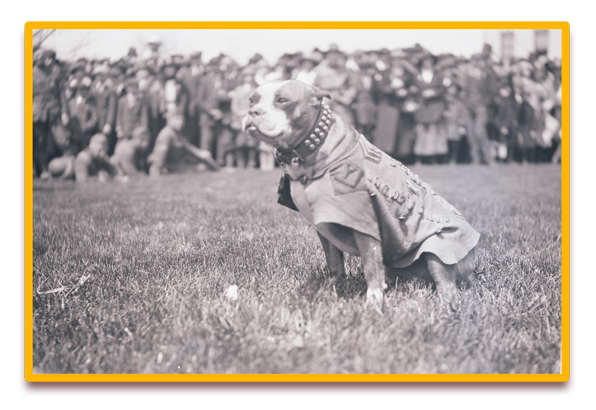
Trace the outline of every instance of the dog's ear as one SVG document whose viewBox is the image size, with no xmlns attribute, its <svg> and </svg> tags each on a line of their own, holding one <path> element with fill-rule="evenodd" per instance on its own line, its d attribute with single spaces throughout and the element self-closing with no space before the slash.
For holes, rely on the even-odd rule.
<svg viewBox="0 0 596 410">
<path fill-rule="evenodd" d="M 317 87 L 312 86 L 312 89 L 311 96 L 314 101 L 313 100 L 313 105 L 317 106 L 321 103 L 323 98 L 326 98 L 331 99 L 331 95 L 327 92 Z"/>
</svg>

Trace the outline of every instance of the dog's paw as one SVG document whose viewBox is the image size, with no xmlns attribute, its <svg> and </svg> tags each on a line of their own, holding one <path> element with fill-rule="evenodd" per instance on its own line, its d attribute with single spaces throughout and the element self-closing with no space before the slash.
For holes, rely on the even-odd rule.
<svg viewBox="0 0 596 410">
<path fill-rule="evenodd" d="M 381 315 L 383 315 L 382 309 L 383 307 L 383 301 L 384 295 L 382 289 L 367 289 L 367 299 L 365 307 L 372 307 L 375 311 Z"/>
</svg>

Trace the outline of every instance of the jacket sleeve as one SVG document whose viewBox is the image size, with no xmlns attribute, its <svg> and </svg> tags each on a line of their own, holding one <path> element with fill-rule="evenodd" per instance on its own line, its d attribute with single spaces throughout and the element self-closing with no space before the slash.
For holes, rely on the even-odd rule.
<svg viewBox="0 0 596 410">
<path fill-rule="evenodd" d="M 140 123 L 139 125 L 148 129 L 149 129 L 149 105 L 145 102 L 147 101 L 143 101 L 142 104 L 141 108 Z"/>
<path fill-rule="evenodd" d="M 119 128 L 123 128 L 124 107 L 125 101 L 124 102 L 122 98 L 118 98 L 116 104 L 117 104 L 116 113 L 117 111 L 116 124 L 116 128 L 121 127 Z"/>
<path fill-rule="evenodd" d="M 197 105 L 201 111 L 206 112 L 210 111 L 211 109 L 215 108 L 216 104 L 215 93 L 215 89 L 211 79 L 209 76 L 205 76 L 200 80 L 197 92 Z"/>
<path fill-rule="evenodd" d="M 112 91 L 109 96 L 108 99 L 108 105 L 107 110 L 106 123 L 113 127 L 114 126 L 117 112 L 117 96 L 115 92 L 116 91 Z M 100 124 L 102 128 L 105 124 Z"/>
<path fill-rule="evenodd" d="M 93 131 L 92 130 L 97 127 L 98 121 L 97 108 L 94 100 L 92 100 L 87 102 L 85 107 L 86 113 L 85 119 L 82 125 L 82 130 L 85 132 Z"/>
</svg>

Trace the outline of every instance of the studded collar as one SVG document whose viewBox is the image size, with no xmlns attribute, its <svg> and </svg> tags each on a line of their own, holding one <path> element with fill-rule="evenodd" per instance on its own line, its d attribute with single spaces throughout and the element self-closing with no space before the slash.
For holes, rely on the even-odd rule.
<svg viewBox="0 0 596 410">
<path fill-rule="evenodd" d="M 323 144 L 331 126 L 334 121 L 331 111 L 328 105 L 323 102 L 320 107 L 317 119 L 310 131 L 303 136 L 295 147 L 287 150 L 276 150 L 276 158 L 278 162 L 288 164 L 293 160 L 305 161 L 305 159 L 318 151 Z"/>
</svg>

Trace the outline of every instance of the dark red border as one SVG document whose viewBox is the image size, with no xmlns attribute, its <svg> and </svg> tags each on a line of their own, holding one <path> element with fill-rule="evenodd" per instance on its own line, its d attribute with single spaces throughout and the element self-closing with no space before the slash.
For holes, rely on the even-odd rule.
<svg viewBox="0 0 596 410">
<path fill-rule="evenodd" d="M 577 298 L 576 289 L 577 201 L 576 112 L 577 108 L 576 89 L 577 31 L 575 25 L 569 23 L 570 57 L 569 65 L 570 85 L 570 179 L 571 246 L 570 263 L 570 357 L 570 378 L 568 382 L 408 382 L 398 384 L 390 382 L 358 382 L 352 383 L 326 382 L 209 382 L 205 385 L 194 382 L 25 382 L 25 302 L 24 298 L 25 286 L 25 168 L 24 164 L 25 152 L 25 23 L 18 27 L 19 51 L 19 90 L 18 94 L 19 110 L 19 199 L 19 263 L 19 302 L 18 391 L 22 396 L 69 397 L 96 397 L 100 396 L 119 397 L 286 397 L 304 396 L 309 397 L 413 397 L 417 396 L 436 397 L 566 397 L 575 395 L 577 386 L 576 356 L 577 352 L 576 335 Z"/>
</svg>

